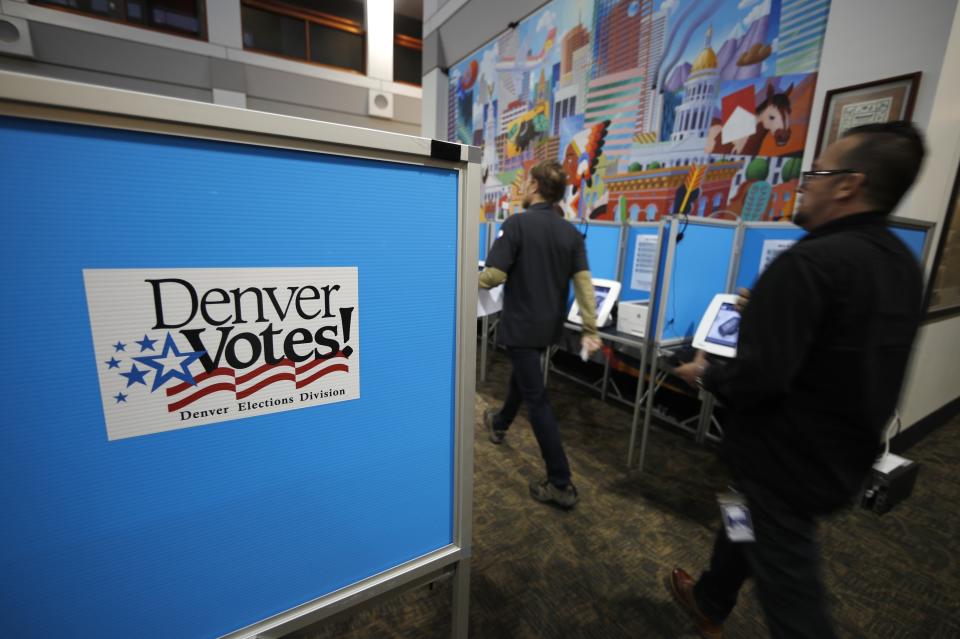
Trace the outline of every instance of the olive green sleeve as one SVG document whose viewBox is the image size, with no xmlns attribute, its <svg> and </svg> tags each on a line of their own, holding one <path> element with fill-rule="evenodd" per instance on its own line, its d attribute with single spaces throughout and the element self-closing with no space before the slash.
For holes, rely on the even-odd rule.
<svg viewBox="0 0 960 639">
<path fill-rule="evenodd" d="M 481 288 L 488 289 L 493 288 L 507 281 L 507 275 L 505 272 L 493 267 L 487 267 L 480 273 L 479 280 L 479 287 Z"/>
<path fill-rule="evenodd" d="M 573 278 L 575 297 L 578 305 L 583 327 L 583 334 L 590 336 L 597 336 L 597 321 L 594 288 L 592 282 L 590 271 L 585 270 L 575 273 Z"/>
</svg>

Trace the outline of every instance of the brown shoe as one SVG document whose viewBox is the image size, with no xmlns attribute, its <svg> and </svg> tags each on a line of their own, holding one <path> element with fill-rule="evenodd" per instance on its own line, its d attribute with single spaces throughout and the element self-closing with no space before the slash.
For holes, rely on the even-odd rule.
<svg viewBox="0 0 960 639">
<path fill-rule="evenodd" d="M 704 639 L 722 639 L 723 635 L 722 625 L 712 622 L 706 615 L 702 613 L 697 604 L 693 592 L 695 581 L 684 569 L 676 568 L 665 580 L 665 585 L 677 604 L 689 615 L 694 622 L 699 636 Z"/>
</svg>

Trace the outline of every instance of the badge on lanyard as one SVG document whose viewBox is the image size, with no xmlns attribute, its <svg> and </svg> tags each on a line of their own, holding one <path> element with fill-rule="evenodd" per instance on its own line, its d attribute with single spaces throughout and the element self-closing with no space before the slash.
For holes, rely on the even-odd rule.
<svg viewBox="0 0 960 639">
<path fill-rule="evenodd" d="M 743 494 L 734 492 L 718 493 L 718 500 L 726 533 L 729 540 L 734 543 L 753 542 L 755 538 L 750 511 Z"/>
</svg>

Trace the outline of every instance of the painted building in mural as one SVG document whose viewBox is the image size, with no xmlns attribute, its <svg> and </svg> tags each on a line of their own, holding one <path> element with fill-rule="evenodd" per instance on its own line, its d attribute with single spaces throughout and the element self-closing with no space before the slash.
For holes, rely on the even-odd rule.
<svg viewBox="0 0 960 639">
<path fill-rule="evenodd" d="M 518 187 L 534 163 L 557 159 L 567 171 L 568 189 L 562 205 L 569 218 L 651 220 L 680 212 L 711 217 L 768 220 L 789 219 L 794 203 L 800 162 L 809 122 L 821 46 L 830 7 L 829 0 L 554 0 L 451 69 L 448 102 L 448 138 L 483 148 L 483 215 L 490 220 L 521 211 Z"/>
</svg>

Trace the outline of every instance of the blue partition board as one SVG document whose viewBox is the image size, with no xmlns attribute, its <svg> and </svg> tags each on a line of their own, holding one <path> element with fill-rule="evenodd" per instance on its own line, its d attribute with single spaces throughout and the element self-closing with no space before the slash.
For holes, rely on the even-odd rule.
<svg viewBox="0 0 960 639">
<path fill-rule="evenodd" d="M 621 292 L 621 300 L 628 301 L 641 301 L 649 299 L 650 291 L 643 288 L 632 288 L 633 273 L 637 240 L 638 236 L 657 236 L 659 229 L 655 226 L 645 226 L 641 227 L 631 226 L 628 230 L 626 244 L 627 249 L 621 274 L 620 281 L 622 285 Z M 662 257 L 664 253 L 660 247 Z"/>
<path fill-rule="evenodd" d="M 5 414 L 0 431 L 0 568 L 0 617 L 5 637 L 216 637 L 286 610 L 451 543 L 453 514 L 458 175 L 454 170 L 4 117 L 0 119 L 0 221 L 0 289 L 6 316 L 0 344 L 8 364 L 0 369 Z M 82 276 L 83 268 L 301 267 L 356 266 L 359 274 L 358 320 L 363 348 L 360 399 L 108 442 Z"/>
<path fill-rule="evenodd" d="M 890 229 L 914 254 L 918 261 L 922 261 L 924 248 L 926 242 L 927 234 L 929 229 L 912 227 L 898 226 L 895 222 L 890 224 Z"/>
<path fill-rule="evenodd" d="M 478 260 L 485 260 L 488 247 L 488 236 L 489 224 L 483 221 L 479 226 L 479 241 Z"/>
<path fill-rule="evenodd" d="M 741 288 L 751 289 L 759 274 L 764 242 L 768 240 L 799 240 L 807 232 L 793 225 L 784 224 L 783 226 L 745 227 L 738 270 L 735 279 L 735 290 Z"/>
<path fill-rule="evenodd" d="M 611 280 L 617 280 L 618 255 L 621 227 L 610 225 L 591 225 L 586 228 L 586 245 L 588 261 L 592 277 Z"/>
<path fill-rule="evenodd" d="M 684 238 L 677 243 L 673 258 L 673 267 L 670 281 L 665 285 L 660 277 L 659 302 L 665 304 L 664 325 L 660 339 L 691 338 L 710 302 L 716 294 L 726 292 L 726 282 L 732 256 L 736 228 L 732 226 L 701 225 L 690 222 L 683 231 Z"/>
</svg>

